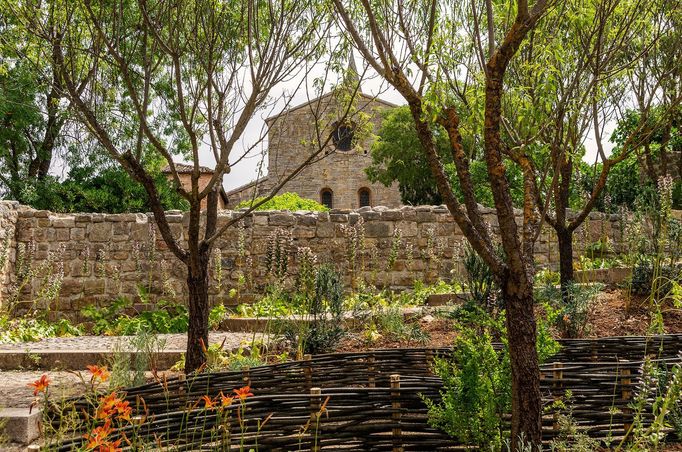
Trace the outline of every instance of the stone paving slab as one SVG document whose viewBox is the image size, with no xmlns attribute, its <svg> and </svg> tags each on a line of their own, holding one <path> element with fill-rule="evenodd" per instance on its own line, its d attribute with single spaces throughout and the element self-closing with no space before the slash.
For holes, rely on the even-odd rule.
<svg viewBox="0 0 682 452">
<path fill-rule="evenodd" d="M 131 343 L 132 336 L 81 336 L 79 337 L 51 338 L 35 342 L 26 342 L 0 345 L 0 370 L 35 369 L 55 369 L 72 370 L 85 369 L 88 364 L 100 363 L 117 351 L 136 353 Z M 159 367 L 163 369 L 168 368 L 178 361 L 185 350 L 187 337 L 185 334 L 161 334 L 156 337 L 165 344 L 163 348 L 156 356 Z M 236 350 L 241 346 L 247 346 L 255 339 L 268 339 L 264 336 L 259 334 L 232 332 L 216 332 L 209 335 L 209 343 L 224 343 L 225 350 L 231 351 Z"/>
</svg>

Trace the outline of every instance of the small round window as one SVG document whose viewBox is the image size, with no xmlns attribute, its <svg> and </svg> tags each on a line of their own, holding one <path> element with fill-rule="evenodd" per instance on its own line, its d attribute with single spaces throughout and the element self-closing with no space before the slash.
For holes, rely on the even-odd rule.
<svg viewBox="0 0 682 452">
<path fill-rule="evenodd" d="M 355 126 L 351 123 L 335 123 L 331 138 L 333 143 L 337 150 L 348 151 L 352 149 L 354 144 L 354 134 Z"/>
</svg>

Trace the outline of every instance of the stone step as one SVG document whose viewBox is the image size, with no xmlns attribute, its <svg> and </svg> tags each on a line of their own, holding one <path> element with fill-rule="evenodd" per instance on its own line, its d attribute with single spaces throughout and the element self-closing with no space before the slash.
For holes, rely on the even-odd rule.
<svg viewBox="0 0 682 452">
<path fill-rule="evenodd" d="M 5 408 L 0 410 L 0 425 L 4 426 L 0 434 L 5 440 L 16 445 L 27 446 L 37 440 L 40 436 L 40 429 L 41 411 L 38 407 L 31 410 L 27 408 Z M 0 450 L 5 450 L 2 444 Z M 17 448 L 18 451 L 23 448 Z M 14 446 L 7 446 L 10 447 L 14 448 Z"/>
</svg>

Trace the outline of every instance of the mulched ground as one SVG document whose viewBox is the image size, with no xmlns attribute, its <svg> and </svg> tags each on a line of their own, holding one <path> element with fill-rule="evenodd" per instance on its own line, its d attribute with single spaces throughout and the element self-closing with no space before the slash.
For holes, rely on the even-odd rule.
<svg viewBox="0 0 682 452">
<path fill-rule="evenodd" d="M 598 296 L 593 307 L 590 311 L 589 320 L 588 337 L 622 336 L 629 335 L 645 335 L 651 320 L 649 312 L 648 302 L 645 298 L 633 296 L 629 297 L 624 290 L 619 289 L 603 292 Z M 676 309 L 669 305 L 663 305 L 662 310 L 666 332 L 672 334 L 682 334 L 682 310 Z"/>
</svg>

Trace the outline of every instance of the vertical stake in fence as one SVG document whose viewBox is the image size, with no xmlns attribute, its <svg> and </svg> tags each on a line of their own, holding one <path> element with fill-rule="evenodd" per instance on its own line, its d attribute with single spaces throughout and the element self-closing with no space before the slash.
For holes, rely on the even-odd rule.
<svg viewBox="0 0 682 452">
<path fill-rule="evenodd" d="M 631 427 L 630 419 L 631 409 L 627 406 L 632 394 L 631 387 L 630 368 L 625 368 L 621 370 L 622 398 L 624 403 L 623 410 L 622 409 L 624 419 L 623 426 L 626 436 Z"/>
<path fill-rule="evenodd" d="M 552 382 L 554 396 L 553 397 L 554 401 L 558 401 L 562 398 L 563 376 L 563 364 L 559 362 L 554 364 L 553 375 L 553 384 Z M 553 430 L 559 430 L 560 428 L 558 421 L 559 413 L 556 409 L 553 414 Z"/>
<path fill-rule="evenodd" d="M 303 356 L 303 360 L 305 361 L 304 370 L 304 374 L 306 383 L 306 387 L 308 390 L 312 389 L 312 368 L 311 364 L 312 356 L 311 354 L 307 354 Z"/>
<path fill-rule="evenodd" d="M 375 357 L 373 353 L 370 353 L 367 359 L 368 367 L 368 387 L 371 388 L 375 388 L 376 384 L 375 375 Z"/>
<path fill-rule="evenodd" d="M 391 393 L 392 415 L 392 419 L 394 426 L 392 430 L 393 452 L 403 452 L 402 439 L 402 430 L 400 425 L 401 419 L 400 387 L 400 374 L 394 374 L 390 376 Z"/>
<path fill-rule="evenodd" d="M 426 368 L 431 371 L 431 367 L 434 360 L 433 351 L 433 350 L 429 348 L 427 348 L 426 351 Z"/>
<path fill-rule="evenodd" d="M 597 362 L 598 360 L 598 354 L 597 347 L 595 342 L 592 342 L 591 347 L 591 359 L 593 362 Z"/>
<path fill-rule="evenodd" d="M 242 368 L 242 374 L 243 385 L 246 386 L 251 386 L 250 372 L 250 368 L 249 366 L 245 366 L 243 367 Z"/>
<path fill-rule="evenodd" d="M 310 388 L 310 411 L 311 427 L 313 431 L 311 441 L 311 452 L 317 452 L 321 450 L 318 442 L 320 426 L 321 415 L 320 411 L 321 407 L 321 391 L 320 387 Z"/>
</svg>

